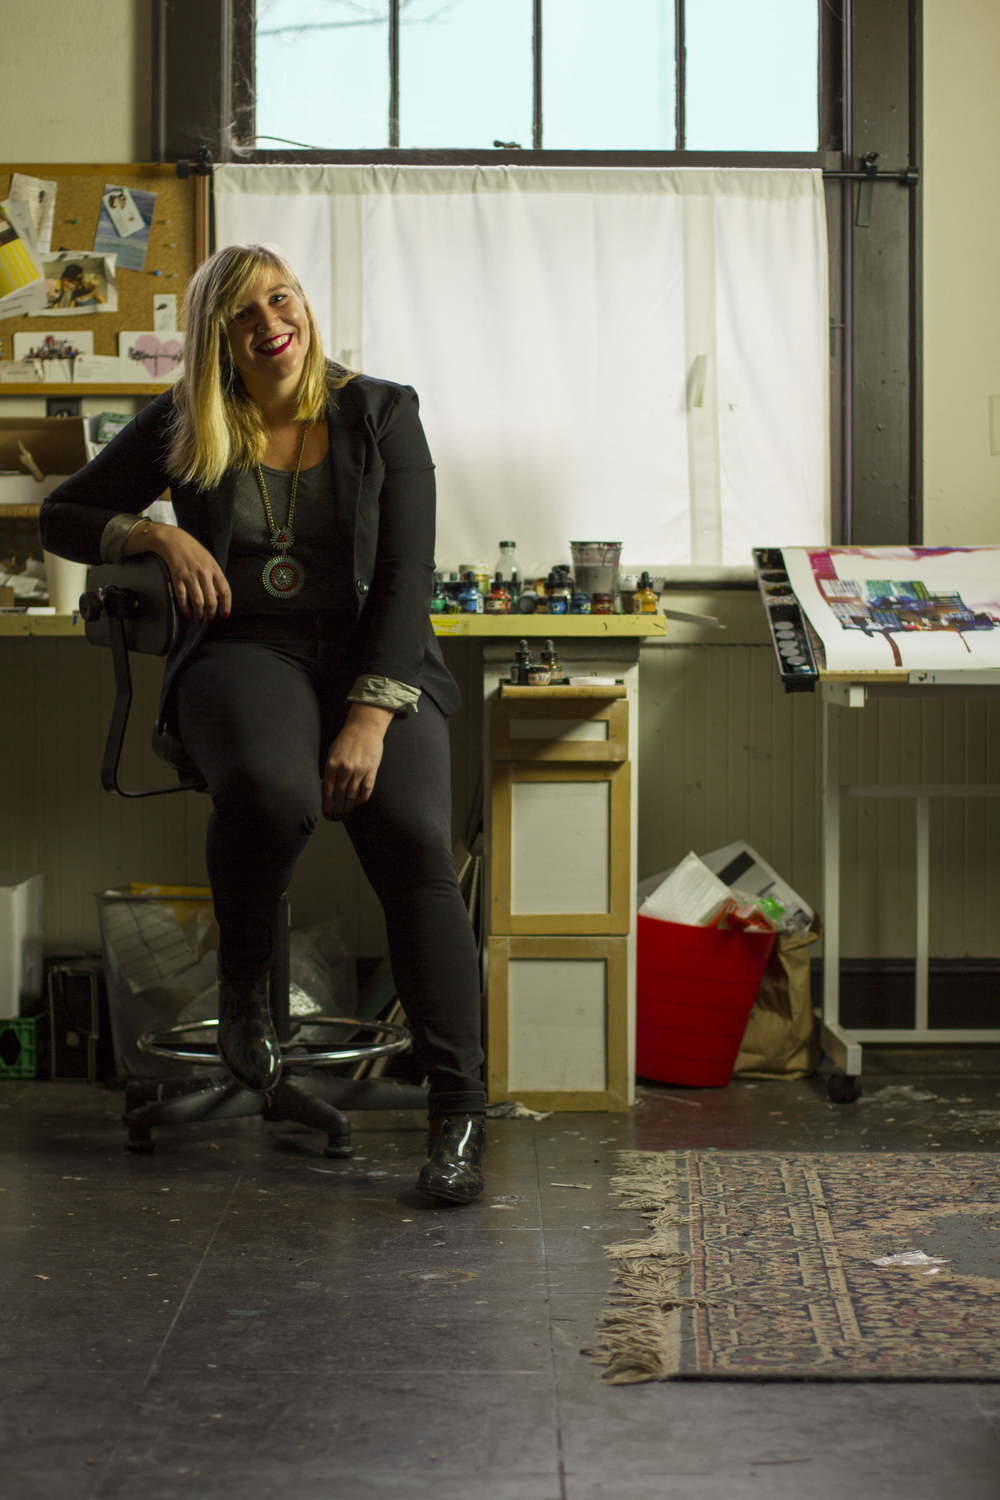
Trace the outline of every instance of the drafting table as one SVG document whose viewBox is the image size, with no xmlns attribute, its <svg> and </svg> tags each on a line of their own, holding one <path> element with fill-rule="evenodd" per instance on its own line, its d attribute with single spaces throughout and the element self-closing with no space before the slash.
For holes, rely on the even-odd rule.
<svg viewBox="0 0 1000 1500">
<path fill-rule="evenodd" d="M 873 636 L 884 636 L 892 652 L 892 665 L 845 667 L 840 652 L 837 666 L 828 666 L 824 640 L 812 622 L 819 617 L 814 597 L 800 598 L 802 572 L 789 554 L 813 553 L 820 549 L 765 548 L 754 552 L 758 581 L 781 676 L 787 691 L 820 691 L 822 700 L 822 854 L 824 934 L 822 1044 L 837 1070 L 829 1082 L 831 1099 L 849 1103 L 858 1097 L 864 1043 L 1000 1043 L 1000 1028 L 930 1028 L 928 1013 L 930 887 L 930 801 L 934 798 L 1000 798 L 1000 785 L 953 784 L 845 785 L 840 780 L 840 731 L 842 710 L 862 710 L 872 697 L 887 694 L 936 695 L 961 689 L 1000 691 L 1000 668 L 983 665 L 981 652 L 969 655 L 969 665 L 921 668 L 906 664 L 911 646 L 925 644 L 916 632 L 976 632 L 982 641 L 995 633 L 1000 648 L 1000 612 L 966 605 L 958 590 L 939 595 L 911 583 L 885 584 L 846 585 L 841 579 L 853 570 L 851 553 L 871 561 L 874 555 L 926 550 L 894 548 L 836 549 L 840 577 L 824 585 L 850 628 L 866 636 L 865 649 Z M 840 1021 L 841 893 L 841 817 L 844 798 L 912 798 L 916 825 L 915 1022 L 912 1028 L 869 1028 L 846 1031 Z M 850 590 L 859 587 L 869 596 L 861 604 Z M 826 640 L 838 644 L 827 623 Z M 921 567 L 919 559 L 909 565 L 915 571 Z M 982 553 L 995 549 L 960 549 Z"/>
</svg>

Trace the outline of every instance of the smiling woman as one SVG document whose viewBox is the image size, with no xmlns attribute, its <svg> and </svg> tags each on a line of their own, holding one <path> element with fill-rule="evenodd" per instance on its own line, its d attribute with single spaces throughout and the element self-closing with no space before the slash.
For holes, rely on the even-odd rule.
<svg viewBox="0 0 1000 1500">
<path fill-rule="evenodd" d="M 186 298 L 187 372 L 175 389 L 173 433 L 169 459 L 171 471 L 184 480 L 215 485 L 230 466 L 278 460 L 297 444 L 299 424 L 315 425 L 325 413 L 329 391 L 341 388 L 351 377 L 350 371 L 328 367 L 312 311 L 294 271 L 278 250 L 264 245 L 235 246 L 210 258 L 191 281 Z M 277 467 L 295 467 L 293 461 L 278 463 Z"/>
<path fill-rule="evenodd" d="M 198 268 L 186 297 L 184 373 L 87 466 L 51 494 L 39 520 L 46 549 L 90 564 L 152 550 L 166 562 L 186 626 L 166 662 L 159 724 L 163 754 L 198 768 L 213 799 L 205 856 L 220 930 L 218 1053 L 242 1087 L 268 1093 L 280 1078 L 281 1056 L 269 1013 L 268 977 L 279 902 L 320 815 L 342 821 L 385 912 L 393 976 L 430 1089 L 431 1140 L 418 1185 L 429 1195 L 464 1204 L 481 1195 L 485 1115 L 476 946 L 452 860 L 447 716 L 461 703 L 429 625 L 434 558 L 434 476 L 413 389 L 353 373 L 326 360 L 315 321 L 297 275 L 277 251 L 242 243 L 219 251 Z M 136 516 L 169 485 L 179 525 L 162 527 Z"/>
</svg>

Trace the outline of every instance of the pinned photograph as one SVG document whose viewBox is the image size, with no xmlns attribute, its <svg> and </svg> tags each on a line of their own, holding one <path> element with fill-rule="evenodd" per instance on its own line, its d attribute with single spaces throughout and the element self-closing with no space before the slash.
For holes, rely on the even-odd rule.
<svg viewBox="0 0 1000 1500">
<path fill-rule="evenodd" d="M 46 382 L 72 382 L 74 363 L 79 357 L 93 355 L 93 333 L 66 330 L 47 335 L 36 333 L 14 333 L 14 360 L 32 362 L 42 370 L 43 378 Z"/>
<path fill-rule="evenodd" d="M 115 256 L 117 267 L 133 270 L 143 270 L 157 194 L 111 185 L 105 185 L 93 248 L 93 254 Z M 124 233 L 119 232 L 118 224 L 135 226 Z"/>
<path fill-rule="evenodd" d="M 183 358 L 183 333 L 173 332 L 165 336 L 155 331 L 121 332 L 119 336 L 119 355 L 122 381 L 169 384 L 175 380 L 180 372 Z"/>
<path fill-rule="evenodd" d="M 47 303 L 42 315 L 57 316 L 64 314 L 86 315 L 98 312 L 113 312 L 118 309 L 117 288 L 114 257 L 97 256 L 87 252 L 67 252 L 50 257 L 42 257 Z"/>
<path fill-rule="evenodd" d="M 0 318 L 20 316 L 45 307 L 45 286 L 41 265 L 35 253 L 31 235 L 30 213 L 24 203 L 12 203 L 8 201 L 0 206 Z"/>
</svg>

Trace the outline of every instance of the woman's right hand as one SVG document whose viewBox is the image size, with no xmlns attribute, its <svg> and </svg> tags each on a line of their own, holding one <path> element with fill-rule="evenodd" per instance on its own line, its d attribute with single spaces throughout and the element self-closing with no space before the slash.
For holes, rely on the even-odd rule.
<svg viewBox="0 0 1000 1500">
<path fill-rule="evenodd" d="M 213 620 L 217 611 L 226 619 L 231 611 L 231 593 L 227 580 L 213 555 L 188 532 L 179 527 L 142 520 L 129 535 L 124 550 L 126 556 L 148 551 L 156 552 L 168 566 L 177 604 L 185 618 L 195 617 L 199 622 Z"/>
</svg>

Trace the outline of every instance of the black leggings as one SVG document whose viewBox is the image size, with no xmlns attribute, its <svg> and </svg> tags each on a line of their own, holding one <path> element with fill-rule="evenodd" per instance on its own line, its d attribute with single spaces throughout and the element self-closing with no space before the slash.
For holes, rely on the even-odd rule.
<svg viewBox="0 0 1000 1500">
<path fill-rule="evenodd" d="M 277 903 L 321 814 L 321 774 L 329 747 L 344 723 L 349 706 L 345 700 L 355 677 L 350 627 L 294 630 L 285 620 L 273 632 L 286 640 L 240 639 L 236 620 L 212 633 L 182 673 L 175 700 L 179 738 L 207 781 L 213 804 L 207 839 L 207 864 L 220 931 L 219 970 L 223 978 L 259 978 L 268 973 Z M 343 823 L 384 910 L 394 982 L 414 1035 L 416 1054 L 430 1082 L 430 1114 L 484 1110 L 478 958 L 451 851 L 449 749 L 447 719 L 424 693 L 414 714 L 390 721 L 372 796 Z"/>
</svg>

